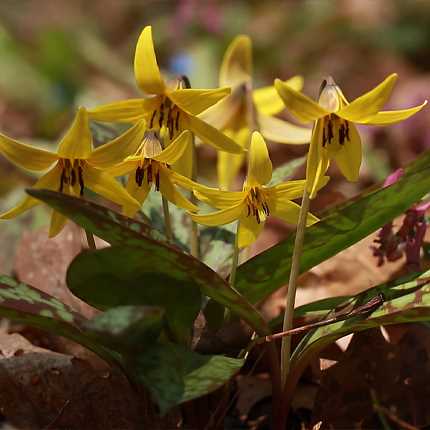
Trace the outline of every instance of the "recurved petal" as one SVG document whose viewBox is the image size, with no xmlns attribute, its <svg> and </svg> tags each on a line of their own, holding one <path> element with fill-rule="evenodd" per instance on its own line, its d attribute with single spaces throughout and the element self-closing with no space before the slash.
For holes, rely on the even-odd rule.
<svg viewBox="0 0 430 430">
<path fill-rule="evenodd" d="M 183 153 L 171 167 L 174 171 L 186 177 L 191 178 L 193 177 L 194 165 L 195 153 L 195 149 L 192 141 L 185 144 L 185 149 Z"/>
<path fill-rule="evenodd" d="M 104 169 L 109 168 L 123 161 L 126 157 L 134 154 L 137 150 L 142 142 L 145 133 L 146 125 L 145 121 L 141 120 L 127 130 L 119 136 L 111 141 L 100 146 L 93 151 L 88 161 L 91 164 L 95 167 Z"/>
<path fill-rule="evenodd" d="M 189 130 L 185 130 L 160 153 L 152 158 L 160 162 L 169 164 L 173 164 L 182 157 L 187 150 L 193 146 L 192 141 L 192 134 Z M 188 166 L 192 169 L 192 165 Z"/>
<path fill-rule="evenodd" d="M 320 184 L 329 166 L 329 158 L 326 150 L 322 148 L 323 128 L 324 124 L 322 120 L 318 120 L 314 128 L 308 154 L 306 172 L 307 190 L 311 198 L 315 197 L 317 192 L 320 187 Z"/>
<path fill-rule="evenodd" d="M 238 35 L 229 45 L 224 55 L 220 71 L 219 81 L 221 86 L 233 86 L 248 80 L 252 75 L 252 43 L 250 38 L 245 35 Z"/>
<path fill-rule="evenodd" d="M 124 187 L 119 184 L 113 177 L 99 169 L 89 166 L 85 166 L 83 173 L 84 182 L 86 187 L 107 199 L 121 206 L 134 206 L 138 209 L 141 205 L 132 197 L 131 197 Z"/>
<path fill-rule="evenodd" d="M 79 159 L 87 159 L 91 156 L 92 148 L 92 136 L 89 127 L 88 115 L 86 109 L 82 107 L 80 107 L 71 126 L 61 140 L 59 144 L 57 153 L 59 157 L 72 160 Z"/>
<path fill-rule="evenodd" d="M 183 196 L 176 188 L 170 176 L 170 171 L 166 168 L 160 168 L 160 191 L 163 196 L 171 202 L 177 206 L 189 211 L 194 212 L 198 211 L 198 207 L 196 206 Z"/>
<path fill-rule="evenodd" d="M 32 188 L 37 189 L 41 189 L 58 190 L 60 183 L 61 168 L 57 165 L 44 175 L 34 184 Z M 0 219 L 10 219 L 15 217 L 37 205 L 40 204 L 40 201 L 32 197 L 26 197 L 19 205 L 0 215 Z"/>
<path fill-rule="evenodd" d="M 220 100 L 218 103 L 217 103 L 201 113 L 199 116 L 200 119 L 216 128 L 220 130 L 224 129 L 227 125 L 238 112 L 242 103 L 241 97 L 234 93 L 233 93 Z"/>
<path fill-rule="evenodd" d="M 217 167 L 219 187 L 223 190 L 228 190 L 231 186 L 235 178 L 236 178 L 245 159 L 245 154 L 233 154 L 222 151 L 218 151 Z"/>
<path fill-rule="evenodd" d="M 158 66 L 153 43 L 152 32 L 151 26 L 146 26 L 139 37 L 136 48 L 134 62 L 134 67 L 135 77 L 138 85 L 142 91 L 148 94 L 163 94 L 165 90 L 165 85 Z"/>
<path fill-rule="evenodd" d="M 319 105 L 319 104 L 303 94 L 293 89 L 286 83 L 276 78 L 275 83 L 275 87 L 283 101 L 286 107 L 299 121 L 306 122 L 314 121 L 327 115 L 329 112 Z"/>
<path fill-rule="evenodd" d="M 169 92 L 168 95 L 169 99 L 181 109 L 192 115 L 197 115 L 212 106 L 231 93 L 230 88 L 219 88 L 217 89 L 179 89 Z"/>
<path fill-rule="evenodd" d="M 225 209 L 236 205 L 244 201 L 247 193 L 242 191 L 224 191 L 212 188 L 206 187 L 204 190 L 195 190 L 194 193 L 199 200 L 212 206 L 218 209 Z"/>
<path fill-rule="evenodd" d="M 50 238 L 54 237 L 61 232 L 65 225 L 67 221 L 66 217 L 60 213 L 54 210 L 52 212 L 49 231 L 49 236 Z"/>
<path fill-rule="evenodd" d="M 232 206 L 221 210 L 207 214 L 190 214 L 191 218 L 197 223 L 209 226 L 215 226 L 228 224 L 234 221 L 239 219 L 244 208 L 244 203 L 242 202 L 234 206 Z"/>
<path fill-rule="evenodd" d="M 291 180 L 293 181 L 288 181 L 274 186 L 267 189 L 270 195 L 276 199 L 283 198 L 291 200 L 301 197 L 303 193 L 306 182 L 306 180 Z"/>
<path fill-rule="evenodd" d="M 247 184 L 251 186 L 256 185 L 263 185 L 270 181 L 272 174 L 272 165 L 266 144 L 262 135 L 258 132 L 253 132 L 251 139 L 250 147 L 248 153 L 248 161 Z"/>
<path fill-rule="evenodd" d="M 265 224 L 265 222 L 258 223 L 254 216 L 246 216 L 243 212 L 241 217 L 240 217 L 238 233 L 238 248 L 244 248 L 250 245 L 255 242 L 263 229 Z"/>
<path fill-rule="evenodd" d="M 381 83 L 377 87 L 354 100 L 349 104 L 342 108 L 336 114 L 343 118 L 353 122 L 365 122 L 366 119 L 376 114 L 384 106 L 392 91 L 394 85 L 397 80 L 398 75 L 394 73 L 389 76 Z"/>
<path fill-rule="evenodd" d="M 300 210 L 300 206 L 297 204 L 288 200 L 280 199 L 270 199 L 268 203 L 271 215 L 281 219 L 290 224 L 296 225 L 298 221 L 299 217 Z M 318 221 L 319 219 L 310 213 L 308 213 L 306 223 L 307 226 L 311 225 Z"/>
<path fill-rule="evenodd" d="M 283 100 L 280 97 L 275 87 L 273 86 L 268 86 L 257 89 L 253 91 L 253 99 L 259 112 L 265 115 L 274 115 L 282 111 L 285 107 Z M 297 91 L 301 91 L 303 87 L 303 77 L 299 76 L 295 76 L 284 82 L 285 84 L 290 86 L 293 89 Z"/>
<path fill-rule="evenodd" d="M 126 188 L 128 193 L 142 205 L 146 199 L 151 189 L 151 185 L 147 181 L 143 181 L 142 185 L 139 187 L 134 178 L 134 175 L 130 175 L 127 184 Z M 130 217 L 134 217 L 139 208 L 134 205 L 123 205 L 122 211 L 126 216 Z"/>
<path fill-rule="evenodd" d="M 203 142 L 208 144 L 218 150 L 223 151 L 234 153 L 242 153 L 245 151 L 240 146 L 231 139 L 213 127 L 203 121 L 199 118 L 195 116 L 189 115 L 184 115 L 183 121 L 186 128 L 190 130 L 196 134 Z"/>
<path fill-rule="evenodd" d="M 427 103 L 426 101 L 418 106 L 406 109 L 399 110 L 385 111 L 381 111 L 372 116 L 369 117 L 362 123 L 370 125 L 384 125 L 396 123 L 407 119 L 411 116 L 420 111 Z"/>
<path fill-rule="evenodd" d="M 310 142 L 312 130 L 310 128 L 306 128 L 294 125 L 286 121 L 273 117 L 264 115 L 260 113 L 258 116 L 258 120 L 261 134 L 267 139 L 274 142 L 290 144 L 302 144 Z"/>
<path fill-rule="evenodd" d="M 359 172 L 361 164 L 362 158 L 362 149 L 361 140 L 358 132 L 354 124 L 350 124 L 349 127 L 350 141 L 345 142 L 341 149 L 337 152 L 335 156 L 335 160 L 339 167 L 343 175 L 350 181 L 357 181 L 359 177 Z"/>
<path fill-rule="evenodd" d="M 142 119 L 147 114 L 151 113 L 160 106 L 160 97 L 156 96 L 155 97 L 124 100 L 98 106 L 95 108 L 88 110 L 89 119 L 104 122 L 133 123 Z"/>
<path fill-rule="evenodd" d="M 55 162 L 59 157 L 54 153 L 25 144 L 21 143 L 2 134 L 0 134 L 0 154 L 2 155 L 15 165 L 24 169 L 36 171 L 45 170 Z"/>
<path fill-rule="evenodd" d="M 131 172 L 135 170 L 140 160 L 140 157 L 128 157 L 127 159 L 120 163 L 106 170 L 106 173 L 111 176 L 115 177 L 122 176 Z"/>
</svg>

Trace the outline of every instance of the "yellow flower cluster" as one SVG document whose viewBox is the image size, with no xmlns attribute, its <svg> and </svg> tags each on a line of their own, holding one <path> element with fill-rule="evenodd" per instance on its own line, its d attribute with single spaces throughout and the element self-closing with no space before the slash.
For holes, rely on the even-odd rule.
<svg viewBox="0 0 430 430">
<path fill-rule="evenodd" d="M 158 191 L 170 202 L 188 211 L 194 221 L 207 225 L 220 225 L 239 220 L 238 245 L 241 249 L 256 240 L 267 218 L 272 215 L 293 224 L 297 222 L 300 206 L 292 201 L 302 196 L 306 188 L 311 198 L 329 181 L 325 175 L 331 159 L 335 160 L 344 176 L 351 181 L 357 180 L 362 156 L 360 137 L 354 124 L 386 124 L 401 121 L 419 111 L 424 105 L 398 111 L 380 111 L 389 96 L 397 76 L 393 74 L 371 91 L 349 103 L 332 78 L 323 81 L 318 102 L 313 101 L 301 93 L 303 80 L 299 75 L 285 81 L 275 80 L 275 85 L 254 90 L 252 82 L 252 46 L 248 36 L 238 36 L 227 49 L 221 68 L 218 89 L 193 89 L 185 75 L 168 82 L 161 75 L 154 50 L 151 27 L 147 25 L 142 32 L 137 43 L 134 62 L 135 79 L 144 97 L 115 102 L 92 109 L 79 108 L 73 123 L 59 143 L 57 153 L 35 148 L 0 134 L 0 153 L 17 166 L 34 171 L 47 171 L 33 186 L 82 197 L 87 188 L 121 206 L 124 213 L 132 217 L 140 208 L 152 188 Z M 291 181 L 268 187 L 272 175 L 272 165 L 264 138 L 280 143 L 299 144 L 310 143 L 305 180 Z M 196 138 L 218 150 L 219 189 L 210 188 L 200 184 L 193 179 Z M 90 120 L 128 123 L 131 127 L 118 137 L 94 150 L 89 124 Z M 0 219 L 12 218 L 38 204 L 36 199 L 28 196 L 16 207 L 0 215 Z M 220 210 L 207 214 L 199 214 L 199 208 L 179 191 L 178 187 L 191 191 L 201 201 Z M 242 191 L 228 191 L 241 166 L 247 157 L 247 174 Z M 313 123 L 313 129 L 292 124 L 275 117 L 285 106 L 298 121 Z M 50 236 L 57 235 L 67 220 L 54 210 L 51 220 Z M 127 186 L 123 187 L 114 177 L 128 175 Z M 309 213 L 307 223 L 317 222 L 317 218 Z"/>
</svg>

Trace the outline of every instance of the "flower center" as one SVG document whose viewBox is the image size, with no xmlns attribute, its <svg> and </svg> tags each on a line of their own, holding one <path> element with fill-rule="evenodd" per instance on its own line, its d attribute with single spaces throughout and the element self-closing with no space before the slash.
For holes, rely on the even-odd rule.
<svg viewBox="0 0 430 430">
<path fill-rule="evenodd" d="M 349 122 L 341 118 L 334 114 L 330 114 L 323 119 L 322 145 L 324 148 L 328 145 L 327 149 L 331 152 L 335 152 L 340 149 L 340 147 L 344 145 L 346 141 L 350 141 L 350 133 Z"/>
<path fill-rule="evenodd" d="M 63 192 L 65 185 L 69 186 L 73 188 L 79 182 L 79 195 L 82 197 L 84 194 L 84 186 L 83 169 L 85 164 L 85 160 L 80 160 L 60 159 L 59 162 L 61 170 L 60 183 L 59 188 L 59 192 Z"/>
<path fill-rule="evenodd" d="M 247 211 L 247 216 L 254 216 L 258 224 L 266 220 L 270 213 L 269 207 L 263 191 L 260 187 L 251 187 L 248 191 L 246 199 Z"/>
</svg>

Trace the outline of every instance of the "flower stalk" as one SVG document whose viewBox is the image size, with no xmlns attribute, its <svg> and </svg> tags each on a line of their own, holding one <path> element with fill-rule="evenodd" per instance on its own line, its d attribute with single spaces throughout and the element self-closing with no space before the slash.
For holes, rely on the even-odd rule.
<svg viewBox="0 0 430 430">
<path fill-rule="evenodd" d="M 162 201 L 163 213 L 165 225 L 165 234 L 167 238 L 170 243 L 173 243 L 174 238 L 173 236 L 173 232 L 170 214 L 169 209 L 169 205 L 168 200 L 164 197 L 162 197 Z"/>
</svg>

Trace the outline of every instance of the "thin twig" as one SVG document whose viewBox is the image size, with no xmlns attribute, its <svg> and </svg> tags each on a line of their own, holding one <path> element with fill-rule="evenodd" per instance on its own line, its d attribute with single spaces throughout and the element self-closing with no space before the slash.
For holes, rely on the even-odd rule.
<svg viewBox="0 0 430 430">
<path fill-rule="evenodd" d="M 92 233 L 84 229 L 86 237 L 89 250 L 90 249 L 94 250 L 98 249 L 96 247 L 94 236 Z"/>
</svg>

